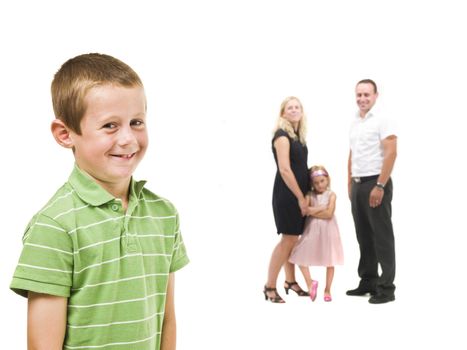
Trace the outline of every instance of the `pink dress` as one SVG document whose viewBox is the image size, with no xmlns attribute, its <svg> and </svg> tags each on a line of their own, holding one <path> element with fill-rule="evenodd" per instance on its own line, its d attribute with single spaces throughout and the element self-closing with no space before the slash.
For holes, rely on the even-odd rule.
<svg viewBox="0 0 467 350">
<path fill-rule="evenodd" d="M 304 231 L 293 250 L 289 259 L 291 263 L 301 266 L 326 266 L 343 265 L 343 250 L 337 222 L 335 216 L 330 219 L 321 219 L 310 216 L 307 216 L 305 224 Z M 312 194 L 312 198 L 313 206 L 328 205 L 331 191 L 327 191 L 322 194 Z"/>
</svg>

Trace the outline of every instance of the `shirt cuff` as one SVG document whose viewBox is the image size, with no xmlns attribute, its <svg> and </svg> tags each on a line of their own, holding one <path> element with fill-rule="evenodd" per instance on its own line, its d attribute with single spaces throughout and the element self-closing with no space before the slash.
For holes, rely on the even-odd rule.
<svg viewBox="0 0 467 350">
<path fill-rule="evenodd" d="M 170 268 L 170 273 L 174 272 L 181 269 L 189 263 L 189 259 L 188 256 L 185 255 L 177 260 L 176 262 L 173 262 Z"/>
<path fill-rule="evenodd" d="M 65 286 L 41 282 L 20 278 L 14 277 L 10 286 L 10 289 L 16 293 L 24 297 L 27 297 L 29 291 L 39 293 L 69 298 L 70 294 L 70 286 Z"/>
</svg>

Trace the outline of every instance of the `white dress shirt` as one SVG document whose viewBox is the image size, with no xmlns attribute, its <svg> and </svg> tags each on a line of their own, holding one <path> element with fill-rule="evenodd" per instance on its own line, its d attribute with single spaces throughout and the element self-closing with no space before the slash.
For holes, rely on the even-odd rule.
<svg viewBox="0 0 467 350">
<path fill-rule="evenodd" d="M 376 175 L 380 174 L 384 156 L 381 141 L 392 135 L 396 135 L 396 129 L 394 124 L 391 120 L 376 113 L 371 110 L 362 119 L 358 112 L 350 127 L 351 170 L 351 177 L 359 177 Z"/>
</svg>

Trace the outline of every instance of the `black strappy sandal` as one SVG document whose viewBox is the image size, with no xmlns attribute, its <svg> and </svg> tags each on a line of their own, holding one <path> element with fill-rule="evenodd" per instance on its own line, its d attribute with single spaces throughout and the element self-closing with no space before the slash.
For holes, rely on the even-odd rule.
<svg viewBox="0 0 467 350">
<path fill-rule="evenodd" d="M 289 290 L 291 290 L 295 292 L 299 296 L 307 296 L 311 295 L 307 292 L 301 289 L 301 288 L 296 281 L 292 282 L 285 281 L 286 286 L 284 286 L 285 291 L 287 295 L 289 294 Z M 300 290 L 296 290 L 292 288 L 295 285 L 297 285 L 299 289 Z"/>
<path fill-rule="evenodd" d="M 263 291 L 265 298 L 266 301 L 269 300 L 273 303 L 285 303 L 285 302 L 280 296 L 278 293 L 276 288 L 270 288 L 266 286 L 264 286 L 264 290 Z M 267 292 L 274 292 L 275 296 L 273 297 L 268 296 Z"/>
</svg>

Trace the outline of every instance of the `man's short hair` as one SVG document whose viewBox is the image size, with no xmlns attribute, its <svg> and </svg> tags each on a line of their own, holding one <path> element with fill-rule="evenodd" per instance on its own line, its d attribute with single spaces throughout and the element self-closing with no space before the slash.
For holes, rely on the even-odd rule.
<svg viewBox="0 0 467 350">
<path fill-rule="evenodd" d="M 364 80 L 360 80 L 357 84 L 357 85 L 362 84 L 370 84 L 372 85 L 374 89 L 374 93 L 375 93 L 379 92 L 377 90 L 377 86 L 375 82 L 373 80 L 369 79 L 362 79 Z"/>
</svg>

